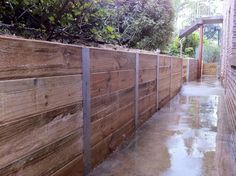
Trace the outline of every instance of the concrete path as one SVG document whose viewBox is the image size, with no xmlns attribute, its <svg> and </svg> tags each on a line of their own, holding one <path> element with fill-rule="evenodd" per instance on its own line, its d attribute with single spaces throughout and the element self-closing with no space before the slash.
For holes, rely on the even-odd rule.
<svg viewBox="0 0 236 176">
<path fill-rule="evenodd" d="M 229 155 L 228 154 L 227 141 L 224 141 L 224 124 L 223 117 L 227 115 L 224 111 L 223 89 L 221 87 L 219 82 L 214 79 L 205 78 L 202 82 L 192 82 L 184 85 L 180 94 L 175 97 L 172 101 L 158 112 L 138 131 L 133 140 L 129 142 L 112 155 L 92 172 L 90 176 L 222 176 L 231 176 L 236 175 L 231 170 Z"/>
</svg>

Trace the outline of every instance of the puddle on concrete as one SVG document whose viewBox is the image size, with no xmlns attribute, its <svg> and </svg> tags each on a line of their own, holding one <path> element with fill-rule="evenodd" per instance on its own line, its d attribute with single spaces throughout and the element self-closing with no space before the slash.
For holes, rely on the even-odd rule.
<svg viewBox="0 0 236 176">
<path fill-rule="evenodd" d="M 184 85 L 182 92 L 178 95 L 167 105 L 158 112 L 138 131 L 133 140 L 121 149 L 114 153 L 91 173 L 91 176 L 177 176 L 216 176 L 220 175 L 229 176 L 234 175 L 229 171 L 230 167 L 221 168 L 220 158 L 222 154 L 222 146 L 218 140 L 217 135 L 222 132 L 217 127 L 222 114 L 224 101 L 223 100 L 223 90 L 217 80 L 208 79 L 201 82 L 194 82 Z"/>
</svg>

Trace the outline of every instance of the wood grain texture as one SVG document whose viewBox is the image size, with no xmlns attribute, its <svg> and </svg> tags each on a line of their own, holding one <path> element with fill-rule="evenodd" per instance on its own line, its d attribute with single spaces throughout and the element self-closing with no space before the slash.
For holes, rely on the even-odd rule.
<svg viewBox="0 0 236 176">
<path fill-rule="evenodd" d="M 156 69 L 157 61 L 157 55 L 156 55 L 140 54 L 140 65 L 139 63 L 140 67 L 140 70 L 151 69 Z"/>
<path fill-rule="evenodd" d="M 210 63 L 206 64 L 203 64 L 203 75 L 209 75 L 216 76 L 217 74 L 217 64 L 215 63 Z"/>
<path fill-rule="evenodd" d="M 91 61 L 91 72 L 93 73 L 102 72 L 106 72 L 120 70 L 135 70 L 135 53 L 124 52 L 111 50 L 99 49 L 91 49 L 90 57 Z"/>
<path fill-rule="evenodd" d="M 190 59 L 189 62 L 189 81 L 193 81 L 197 80 L 198 65 L 198 61 L 193 59 Z"/>
<path fill-rule="evenodd" d="M 93 98 L 91 102 L 91 112 L 92 110 L 91 120 L 92 122 L 108 115 L 122 107 L 127 106 L 127 104 L 134 103 L 134 88 L 129 88 L 127 89 L 121 90 L 117 92 L 115 92 L 101 96 Z"/>
<path fill-rule="evenodd" d="M 150 69 L 140 70 L 139 83 L 143 83 L 148 82 L 155 80 L 156 80 L 156 68 L 154 69 Z"/>
<path fill-rule="evenodd" d="M 182 73 L 183 78 L 183 82 L 186 82 L 187 81 L 187 77 L 188 69 L 187 71 L 188 67 L 188 59 L 183 59 L 183 75 Z"/>
<path fill-rule="evenodd" d="M 82 115 L 82 92 L 81 47 L 56 43 L 12 38 L 0 36 L 0 176 L 11 175 L 25 175 L 30 176 L 51 175 L 62 168 L 66 170 L 66 166 L 78 157 L 82 155 L 82 128 L 83 124 Z M 81 165 L 75 168 L 81 170 Z"/>
<path fill-rule="evenodd" d="M 0 79 L 13 79 L 18 78 L 47 76 L 60 75 L 80 74 L 82 72 L 81 67 L 81 47 L 56 43 L 44 42 L 33 40 L 27 40 L 21 39 L 11 38 L 0 36 Z"/>
<path fill-rule="evenodd" d="M 72 105 L 51 111 L 39 115 L 31 116 L 28 118 L 5 124 L 0 126 L 0 168 L 7 164 L 13 162 L 17 158 L 21 158 L 25 156 L 29 153 L 34 151 L 50 143 L 55 141 L 59 138 L 66 136 L 73 131 L 78 130 L 82 127 L 83 123 L 82 116 L 82 101 L 81 103 Z"/>
<path fill-rule="evenodd" d="M 0 123 L 4 123 L 24 117 L 34 114 L 41 113 L 58 107 L 77 102 L 82 100 L 82 84 L 81 75 L 77 75 L 71 76 L 50 77 L 38 78 L 33 78 L 8 81 L 0 81 L 0 102 L 1 100 L 0 109 Z"/>
<path fill-rule="evenodd" d="M 160 55 L 159 58 L 159 77 L 158 84 L 159 82 L 158 89 L 158 107 L 159 109 L 163 107 L 169 101 L 171 97 L 171 58 L 173 61 L 173 58 L 169 56 L 165 55 Z"/>
<path fill-rule="evenodd" d="M 155 55 L 140 54 L 139 83 L 139 94 L 138 113 L 139 114 L 138 121 L 138 126 L 139 126 L 149 119 L 155 112 L 155 110 L 153 111 L 149 111 L 149 115 L 148 117 L 144 115 L 143 114 L 152 107 L 157 107 L 158 102 L 157 97 L 157 76 L 158 72 L 157 68 L 158 60 L 157 61 L 158 57 L 159 56 Z"/>
<path fill-rule="evenodd" d="M 177 73 L 181 72 L 182 68 L 182 59 L 178 58 L 174 58 L 173 60 L 172 58 L 172 73 L 174 73 L 172 74 Z"/>
<path fill-rule="evenodd" d="M 134 119 L 134 105 L 132 104 L 130 104 L 126 106 L 117 110 L 103 118 L 99 120 L 92 123 L 92 138 L 91 136 L 92 145 L 94 145 L 105 138 L 109 135 L 113 133 L 118 129 L 119 129 L 130 120 Z"/>
<path fill-rule="evenodd" d="M 47 145 L 21 158 L 10 163 L 4 167 L 0 168 L 0 175 L 4 176 L 13 175 L 41 176 L 41 175 L 48 176 L 55 172 L 59 169 L 61 168 L 69 162 L 81 154 L 82 150 L 82 128 L 80 131 L 76 130 L 76 131 L 63 138 L 59 139 L 55 142 Z"/>
<path fill-rule="evenodd" d="M 122 131 L 123 127 L 129 122 L 132 121 L 134 127 L 134 95 L 135 73 L 135 53 L 124 52 L 118 51 L 112 51 L 100 49 L 91 49 L 90 57 L 91 59 L 91 93 L 92 97 L 91 104 L 91 123 L 92 129 L 91 144 L 93 148 L 92 151 L 92 165 L 94 166 L 100 163 L 104 159 L 117 147 L 127 138 L 121 137 L 126 133 Z M 126 132 L 131 130 L 127 128 L 125 128 Z"/>
<path fill-rule="evenodd" d="M 107 158 L 109 154 L 116 150 L 122 143 L 122 142 L 130 137 L 134 132 L 134 121 L 132 118 L 132 120 L 128 122 L 120 128 L 110 135 L 103 140 L 102 140 L 98 143 L 92 148 L 92 166 L 94 167 L 98 165 L 100 163 L 106 158 Z"/>
<path fill-rule="evenodd" d="M 170 66 L 170 62 L 172 61 L 170 61 L 172 57 L 171 56 L 163 55 L 158 56 L 160 57 L 159 66 L 159 67 L 166 66 Z"/>
<path fill-rule="evenodd" d="M 139 99 L 139 114 L 141 114 L 145 111 L 151 107 L 156 105 L 156 92 L 153 93 Z"/>
<path fill-rule="evenodd" d="M 139 119 L 139 124 L 138 125 L 140 126 L 146 122 L 146 121 L 152 117 L 152 116 L 156 111 L 156 106 L 151 106 L 146 109 L 145 110 L 145 111 L 140 114 Z"/>
<path fill-rule="evenodd" d="M 139 84 L 139 98 L 141 98 L 150 94 L 154 93 L 155 92 L 156 94 L 156 80 L 153 81 L 141 84 Z"/>
<path fill-rule="evenodd" d="M 171 64 L 171 82 L 170 87 L 171 85 L 170 90 L 170 97 L 172 98 L 176 96 L 180 90 L 182 86 L 182 67 L 183 67 L 182 63 L 182 59 L 178 58 L 173 58 L 171 62 L 172 66 Z"/>
<path fill-rule="evenodd" d="M 134 79 L 135 71 L 133 70 L 128 70 L 124 71 L 117 71 L 111 72 L 95 73 L 91 74 L 91 96 L 93 97 L 100 96 L 120 90 L 129 88 L 134 87 Z"/>
<path fill-rule="evenodd" d="M 82 155 L 80 155 L 73 160 L 68 163 L 63 167 L 51 175 L 52 176 L 83 176 L 83 160 Z"/>
</svg>

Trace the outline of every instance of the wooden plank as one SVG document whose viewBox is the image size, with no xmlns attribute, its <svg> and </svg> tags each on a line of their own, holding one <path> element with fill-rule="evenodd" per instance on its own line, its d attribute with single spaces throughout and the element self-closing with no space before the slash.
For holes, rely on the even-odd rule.
<svg viewBox="0 0 236 176">
<path fill-rule="evenodd" d="M 140 74 L 139 78 L 140 76 L 139 83 L 143 83 L 151 81 L 156 80 L 156 68 L 152 69 L 150 69 L 140 70 Z"/>
<path fill-rule="evenodd" d="M 134 119 L 133 119 L 127 123 L 110 135 L 103 140 L 101 141 L 93 147 L 92 152 L 92 166 L 94 167 L 98 165 L 100 163 L 106 158 L 107 158 L 110 153 L 116 150 L 118 146 L 122 144 L 122 142 L 131 136 L 134 132 Z"/>
<path fill-rule="evenodd" d="M 159 72 L 159 79 L 161 79 L 169 77 L 170 73 L 170 67 L 169 66 L 167 67 L 158 68 L 160 69 Z"/>
<path fill-rule="evenodd" d="M 129 104 L 126 106 L 117 110 L 103 118 L 92 123 L 92 138 L 91 136 L 92 145 L 94 145 L 105 138 L 109 135 L 113 133 L 114 131 L 119 129 L 130 120 L 134 119 L 134 104 L 132 103 L 133 104 Z"/>
<path fill-rule="evenodd" d="M 161 68 L 163 66 L 170 66 L 170 63 L 171 57 L 164 55 L 160 55 L 160 58 L 159 65 L 160 63 L 159 67 Z"/>
<path fill-rule="evenodd" d="M 124 71 L 117 71 L 111 72 L 95 73 L 91 74 L 91 96 L 94 97 L 103 95 L 116 91 L 129 88 L 134 87 L 134 81 L 135 83 L 134 77 L 135 71 L 133 70 L 128 70 Z"/>
<path fill-rule="evenodd" d="M 63 167 L 51 175 L 52 176 L 83 176 L 83 160 L 82 155 L 79 155 L 79 156 L 75 158 L 75 159 L 71 161 Z"/>
<path fill-rule="evenodd" d="M 101 72 L 107 72 L 119 70 L 135 70 L 135 53 L 124 52 L 111 50 L 95 49 L 90 49 L 91 53 L 91 71 L 92 73 Z"/>
<path fill-rule="evenodd" d="M 0 168 L 7 164 L 13 162 L 17 158 L 21 158 L 29 153 L 34 151 L 46 145 L 55 141 L 59 138 L 66 136 L 74 130 L 82 128 L 83 123 L 82 114 L 82 101 L 81 103 L 72 105 L 62 108 L 47 112 L 48 113 L 41 114 L 17 121 L 0 125 Z"/>
<path fill-rule="evenodd" d="M 172 72 L 174 73 L 181 72 L 182 68 L 182 59 L 173 59 L 172 62 Z"/>
<path fill-rule="evenodd" d="M 139 85 L 139 98 L 141 98 L 155 92 L 156 94 L 156 81 L 150 81 L 152 82 L 147 82 Z"/>
<path fill-rule="evenodd" d="M 160 96 L 159 103 L 160 108 L 161 108 L 167 104 L 170 100 L 169 90 L 164 90 L 166 91 L 160 91 L 159 95 L 163 95 L 162 96 L 161 98 Z M 169 92 L 165 94 L 168 96 L 164 96 L 164 92 Z"/>
<path fill-rule="evenodd" d="M 125 124 L 119 129 L 115 131 L 111 137 L 111 140 L 109 144 L 109 147 L 111 151 L 115 151 L 122 143 L 123 142 L 128 139 L 129 139 L 130 135 L 131 137 L 133 133 L 134 134 L 135 129 L 134 120 L 135 119 L 131 119 L 130 121 Z"/>
<path fill-rule="evenodd" d="M 158 56 L 154 55 L 144 54 L 140 54 L 140 70 L 152 69 L 156 69 L 156 57 Z"/>
<path fill-rule="evenodd" d="M 216 77 L 217 71 L 217 64 L 215 63 L 210 63 L 206 64 L 203 64 L 203 75 L 215 75 Z"/>
<path fill-rule="evenodd" d="M 169 101 L 170 95 L 169 89 L 165 89 L 167 90 L 160 90 L 159 93 L 159 102 L 163 101 L 164 99 L 168 99 Z"/>
<path fill-rule="evenodd" d="M 198 67 L 198 61 L 193 59 L 190 59 L 189 62 L 189 81 L 193 81 L 197 79 L 197 73 L 198 69 L 197 71 Z"/>
<path fill-rule="evenodd" d="M 169 85 L 170 79 L 168 76 L 167 78 L 163 79 L 162 79 L 159 81 L 160 85 L 159 86 L 159 90 L 169 90 L 170 88 L 170 83 Z"/>
<path fill-rule="evenodd" d="M 40 113 L 44 112 L 73 103 L 77 102 L 82 100 L 82 86 L 81 75 L 49 77 L 41 78 L 35 78 L 6 81 L 0 81 L 0 98 L 1 102 L 0 107 L 0 123 L 4 123 L 24 117 L 31 115 Z"/>
<path fill-rule="evenodd" d="M 119 95 L 119 108 L 121 108 L 127 106 L 129 104 L 134 103 L 134 88 L 128 88 L 130 89 L 125 89 L 120 91 L 118 97 Z"/>
<path fill-rule="evenodd" d="M 91 108 L 92 114 L 91 118 L 92 122 L 108 115 L 122 107 L 127 106 L 127 104 L 133 103 L 134 101 L 134 88 L 129 88 L 120 91 L 93 98 L 91 101 Z"/>
<path fill-rule="evenodd" d="M 139 110 L 139 114 L 140 114 L 148 109 L 153 106 L 155 106 L 156 98 L 156 94 L 155 92 L 153 93 L 148 95 L 144 97 L 139 99 L 139 105 L 140 103 Z"/>
<path fill-rule="evenodd" d="M 113 135 L 109 135 L 108 137 L 103 140 L 102 140 L 92 148 L 92 167 L 94 168 L 109 156 L 109 155 L 112 151 L 110 150 L 109 143 L 111 140 L 111 136 Z"/>
<path fill-rule="evenodd" d="M 77 130 L 69 135 L 61 139 L 59 139 L 55 142 L 48 145 L 32 153 L 28 153 L 28 155 L 19 159 L 18 159 L 6 166 L 1 168 L 0 171 L 0 175 L 2 176 L 15 175 L 25 175 L 30 176 L 41 175 L 48 176 L 60 169 L 64 166 L 69 162 L 74 159 L 81 154 L 82 150 L 82 129 L 79 131 Z"/>
<path fill-rule="evenodd" d="M 149 119 L 153 116 L 152 115 L 156 112 L 156 106 L 152 106 L 148 108 L 146 110 L 140 114 L 139 125 L 140 126 L 144 123 Z"/>
<path fill-rule="evenodd" d="M 47 76 L 60 75 L 79 74 L 82 72 L 81 67 L 81 61 L 82 63 L 81 54 L 81 47 L 49 42 L 44 42 L 33 40 L 27 40 L 0 36 L 0 79 L 6 79 L 19 78 L 32 77 Z"/>
<path fill-rule="evenodd" d="M 113 133 L 113 132 L 118 129 L 113 128 L 114 126 L 114 120 L 118 119 L 119 118 L 118 113 L 117 109 L 116 111 L 115 111 L 99 120 L 92 122 L 91 127 L 92 125 L 92 131 L 91 142 L 92 147 L 101 141 L 109 135 Z"/>
<path fill-rule="evenodd" d="M 96 97 L 91 99 L 91 122 L 98 120 L 110 114 L 119 108 L 119 102 L 117 93 L 115 91 L 115 93 L 103 95 L 103 96 Z"/>
</svg>

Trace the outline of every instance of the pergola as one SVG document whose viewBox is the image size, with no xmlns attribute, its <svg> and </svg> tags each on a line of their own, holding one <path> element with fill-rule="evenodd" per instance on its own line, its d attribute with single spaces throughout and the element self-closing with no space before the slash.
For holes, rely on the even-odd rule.
<svg viewBox="0 0 236 176">
<path fill-rule="evenodd" d="M 201 76 L 202 59 L 203 45 L 203 33 L 204 25 L 207 24 L 216 24 L 223 23 L 223 16 L 218 16 L 214 17 L 205 17 L 197 19 L 192 25 L 181 31 L 179 35 L 180 39 L 182 39 L 184 37 L 189 35 L 195 31 L 200 28 L 200 42 L 199 46 L 198 61 L 198 78 L 202 77 Z"/>
</svg>

